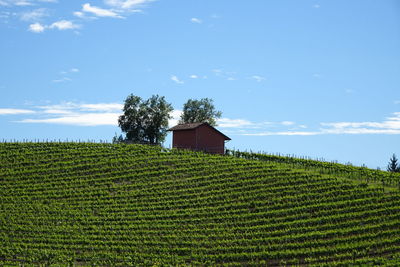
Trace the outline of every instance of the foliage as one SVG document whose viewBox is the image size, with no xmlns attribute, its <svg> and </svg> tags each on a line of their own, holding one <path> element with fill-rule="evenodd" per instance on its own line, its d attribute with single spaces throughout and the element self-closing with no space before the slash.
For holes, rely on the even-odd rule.
<svg viewBox="0 0 400 267">
<path fill-rule="evenodd" d="M 124 139 L 121 133 L 119 136 L 116 134 L 115 135 L 112 140 L 112 143 L 114 144 L 123 143 L 124 141 Z"/>
<path fill-rule="evenodd" d="M 244 152 L 226 149 L 226 154 L 241 158 L 289 164 L 290 166 L 307 170 L 311 170 L 323 174 L 327 174 L 348 179 L 359 180 L 367 182 L 376 183 L 380 184 L 384 186 L 393 187 L 400 189 L 400 175 L 396 174 L 392 174 L 384 171 L 371 169 L 368 168 L 364 165 L 361 167 L 354 166 L 349 163 L 345 165 L 338 163 L 314 160 L 293 157 L 291 156 L 285 156 L 248 152 Z"/>
<path fill-rule="evenodd" d="M 400 163 L 399 165 L 398 160 L 395 154 L 393 154 L 389 161 L 387 169 L 388 173 L 389 172 L 399 173 L 400 171 Z"/>
<path fill-rule="evenodd" d="M 152 97 L 144 101 L 139 97 L 131 94 L 126 98 L 123 110 L 124 114 L 119 117 L 118 123 L 122 131 L 126 133 L 126 140 L 136 143 L 140 143 L 159 144 L 163 142 L 167 133 L 168 123 L 168 119 L 171 118 L 170 113 L 173 109 L 171 104 L 166 102 L 165 97 L 161 97 L 157 95 L 153 95 Z"/>
<path fill-rule="evenodd" d="M 227 266 L 400 266 L 400 196 L 398 192 L 383 192 L 379 189 L 322 175 L 314 169 L 305 170 L 287 162 L 253 160 L 143 145 L 80 143 L 0 143 L 0 265 L 9 266 Z"/>
<path fill-rule="evenodd" d="M 216 119 L 220 118 L 223 112 L 219 111 L 216 111 L 212 99 L 207 98 L 203 98 L 199 100 L 194 99 L 190 99 L 184 104 L 183 111 L 181 118 L 180 123 L 189 123 L 202 122 L 206 122 L 213 126 L 216 126 Z"/>
</svg>

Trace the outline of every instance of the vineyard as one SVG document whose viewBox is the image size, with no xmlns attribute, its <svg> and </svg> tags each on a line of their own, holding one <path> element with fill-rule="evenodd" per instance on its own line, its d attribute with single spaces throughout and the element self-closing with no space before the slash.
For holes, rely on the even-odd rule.
<svg viewBox="0 0 400 267">
<path fill-rule="evenodd" d="M 180 150 L 164 149 L 156 146 L 88 143 L 0 143 L 0 265 L 14 266 L 25 265 L 89 266 L 97 265 L 120 266 L 195 265 L 297 266 L 400 265 L 400 191 L 371 185 L 379 173 L 367 172 L 365 179 L 336 177 L 334 172 L 325 173 L 316 168 L 304 168 L 301 163 L 288 162 L 283 159 L 267 160 L 260 155 L 220 156 Z M 386 182 L 397 189 L 399 178 L 390 176 Z"/>
</svg>

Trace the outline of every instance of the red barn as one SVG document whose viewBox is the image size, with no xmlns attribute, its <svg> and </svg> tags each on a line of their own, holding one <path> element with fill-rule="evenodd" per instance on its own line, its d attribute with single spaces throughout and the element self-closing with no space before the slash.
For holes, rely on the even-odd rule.
<svg viewBox="0 0 400 267">
<path fill-rule="evenodd" d="M 231 139 L 207 123 L 190 123 L 186 124 L 178 124 L 168 130 L 173 132 L 173 148 L 188 149 L 199 151 L 204 151 L 209 153 L 220 154 L 224 154 L 225 150 L 225 141 L 231 140 Z"/>
</svg>

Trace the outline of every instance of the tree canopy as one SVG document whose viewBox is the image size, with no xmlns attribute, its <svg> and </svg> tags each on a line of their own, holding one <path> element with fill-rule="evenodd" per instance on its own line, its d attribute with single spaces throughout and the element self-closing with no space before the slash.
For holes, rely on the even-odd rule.
<svg viewBox="0 0 400 267">
<path fill-rule="evenodd" d="M 393 154 L 389 161 L 388 168 L 387 166 L 387 171 L 392 172 L 400 172 L 400 163 L 399 165 L 398 160 L 395 154 Z"/>
<path fill-rule="evenodd" d="M 183 108 L 183 112 L 181 116 L 180 123 L 189 123 L 202 122 L 206 122 L 213 126 L 216 126 L 216 119 L 221 118 L 222 112 L 216 110 L 212 99 L 207 98 L 203 98 L 199 100 L 194 99 L 190 99 L 184 104 Z"/>
<path fill-rule="evenodd" d="M 171 117 L 170 114 L 173 109 L 170 103 L 166 102 L 165 97 L 161 97 L 157 95 L 153 95 L 150 99 L 144 100 L 138 96 L 131 94 L 126 98 L 123 109 L 124 114 L 119 117 L 118 122 L 119 126 L 124 133 L 126 133 L 126 140 L 136 143 L 160 144 L 164 141 L 167 133 L 168 125 L 168 121 Z"/>
</svg>

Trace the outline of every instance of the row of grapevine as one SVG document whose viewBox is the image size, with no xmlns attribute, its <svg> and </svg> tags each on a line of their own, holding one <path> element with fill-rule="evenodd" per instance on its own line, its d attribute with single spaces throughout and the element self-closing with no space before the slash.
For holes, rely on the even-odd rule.
<svg viewBox="0 0 400 267">
<path fill-rule="evenodd" d="M 275 160 L 248 160 L 246 156 L 237 157 L 206 154 L 182 150 L 166 149 L 154 146 L 96 143 L 0 143 L 0 265 L 27 265 L 31 264 L 136 266 L 169 265 L 261 265 L 276 266 L 299 265 L 398 265 L 400 261 L 400 194 L 394 191 L 385 191 L 364 183 L 348 183 L 333 174 L 327 176 L 312 168 L 306 170 L 299 165 Z"/>
<path fill-rule="evenodd" d="M 229 155 L 246 159 L 257 160 L 280 163 L 284 163 L 297 168 L 319 172 L 319 173 L 332 175 L 338 177 L 343 177 L 347 179 L 352 179 L 364 181 L 368 183 L 377 183 L 383 186 L 392 187 L 400 190 L 400 173 L 386 172 L 386 171 L 371 169 L 365 167 L 361 167 L 330 162 L 307 159 L 292 157 L 288 157 L 276 155 L 240 151 L 227 149 L 226 153 Z"/>
</svg>

